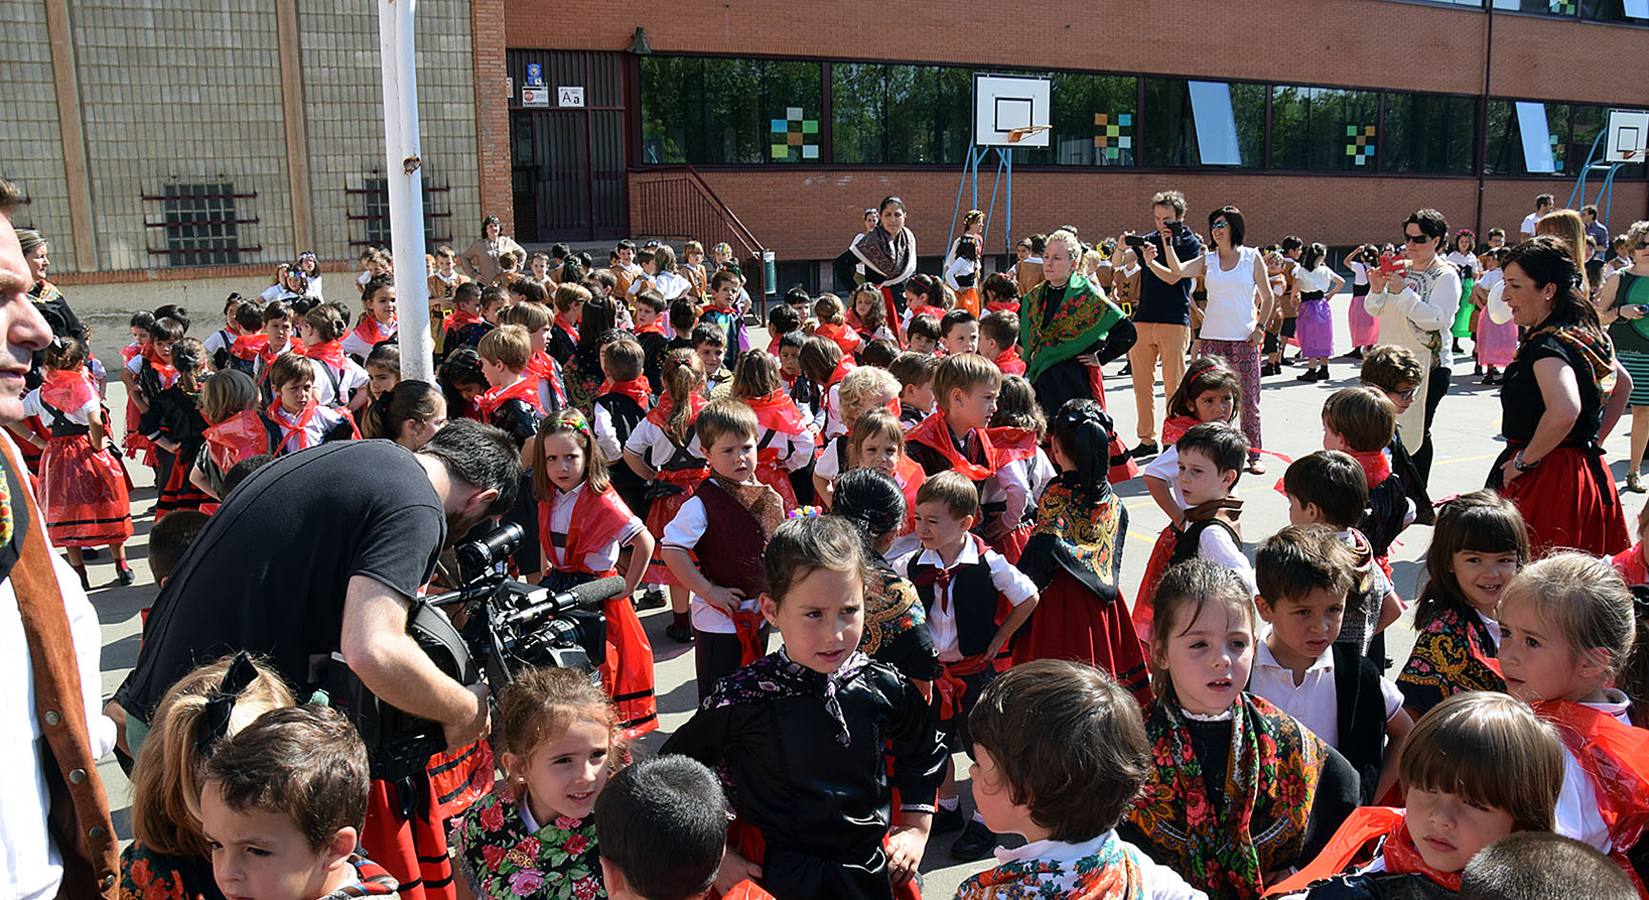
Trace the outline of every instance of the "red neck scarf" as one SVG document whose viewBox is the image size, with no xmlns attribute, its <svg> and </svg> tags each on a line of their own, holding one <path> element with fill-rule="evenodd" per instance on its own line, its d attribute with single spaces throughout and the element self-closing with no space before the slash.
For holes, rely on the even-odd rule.
<svg viewBox="0 0 1649 900">
<path fill-rule="evenodd" d="M 251 410 L 243 410 L 208 428 L 203 432 L 210 459 L 225 473 L 240 461 L 268 451 L 268 434 L 257 413 Z"/>
<path fill-rule="evenodd" d="M 175 381 L 177 374 L 175 367 L 171 363 L 160 360 L 152 343 L 141 354 L 147 362 L 147 364 L 161 376 L 163 384 L 168 388 Z"/>
<path fill-rule="evenodd" d="M 301 353 L 308 358 L 321 361 L 330 368 L 340 372 L 344 367 L 345 358 L 339 341 L 331 341 L 322 343 L 303 346 Z"/>
<path fill-rule="evenodd" d="M 649 333 L 653 333 L 662 335 L 664 332 L 662 322 L 656 318 L 653 321 L 644 325 L 638 325 L 634 327 L 634 333 L 637 335 Z"/>
<path fill-rule="evenodd" d="M 603 381 L 598 391 L 597 396 L 613 393 L 621 394 L 630 398 L 643 410 L 648 409 L 651 399 L 650 384 L 644 377 L 618 382 L 607 380 Z"/>
<path fill-rule="evenodd" d="M 661 394 L 657 403 L 645 417 L 662 430 L 668 431 L 674 403 L 672 396 L 667 392 Z M 705 399 L 699 394 L 695 392 L 689 396 L 689 425 L 693 422 L 706 403 Z"/>
<path fill-rule="evenodd" d="M 992 465 L 993 451 L 989 436 L 984 429 L 975 429 L 973 433 L 980 443 L 986 463 L 982 464 L 966 459 L 957 449 L 943 411 L 935 411 L 906 434 L 907 442 L 919 443 L 936 451 L 948 461 L 953 469 L 973 481 L 981 481 L 992 475 L 999 466 Z"/>
<path fill-rule="evenodd" d="M 561 314 L 557 314 L 554 320 L 553 324 L 556 329 L 564 333 L 575 345 L 579 343 L 580 337 L 578 328 Z"/>
<path fill-rule="evenodd" d="M 829 377 L 824 387 L 826 391 L 841 381 L 845 376 L 849 372 L 858 367 L 849 356 L 844 355 L 835 368 Z"/>
<path fill-rule="evenodd" d="M 267 410 L 267 417 L 282 433 L 273 453 L 277 456 L 292 451 L 305 449 L 308 445 L 305 441 L 307 426 L 320 407 L 314 401 L 308 402 L 296 417 L 297 421 L 289 425 L 285 416 L 291 415 L 286 412 L 278 398 Z M 296 436 L 298 445 L 292 447 L 288 446 Z"/>
<path fill-rule="evenodd" d="M 991 312 L 1008 312 L 1017 314 L 1019 310 L 1019 303 L 1016 301 L 991 301 L 986 304 L 987 310 Z"/>
<path fill-rule="evenodd" d="M 455 310 L 445 319 L 444 330 L 454 330 L 480 323 L 485 320 L 477 313 L 468 311 L 461 308 Z"/>
<path fill-rule="evenodd" d="M 758 423 L 762 428 L 789 436 L 793 436 L 802 433 L 806 427 L 799 409 L 794 401 L 782 389 L 758 397 L 744 398 L 744 402 L 755 412 Z"/>
<path fill-rule="evenodd" d="M 1649 826 L 1649 731 L 1624 725 L 1608 714 L 1579 703 L 1564 701 L 1542 701 L 1534 704 L 1536 713 L 1554 725 L 1560 738 L 1593 783 L 1599 803 L 1599 811 L 1617 851 L 1613 856 L 1624 863 L 1629 875 L 1633 871 L 1620 848 L 1633 848 Z"/>
<path fill-rule="evenodd" d="M 729 306 L 723 306 L 710 302 L 705 305 L 700 315 L 711 313 L 727 316 L 733 316 L 734 310 Z"/>
<path fill-rule="evenodd" d="M 124 359 L 128 362 L 134 358 L 144 353 L 144 346 L 136 343 L 131 343 L 122 348 L 122 354 Z"/>
<path fill-rule="evenodd" d="M 1419 874 L 1450 891 L 1458 893 L 1461 886 L 1461 874 L 1457 872 L 1442 872 L 1427 864 L 1417 848 L 1407 828 L 1406 820 L 1399 823 L 1394 832 L 1390 833 L 1382 848 L 1387 871 L 1398 874 Z"/>
<path fill-rule="evenodd" d="M 1385 807 L 1360 807 L 1351 813 L 1316 857 L 1294 874 L 1276 885 L 1267 885 L 1267 895 L 1275 896 L 1306 890 L 1312 883 L 1332 878 L 1369 863 L 1376 843 L 1385 862 L 1386 871 L 1396 874 L 1418 874 L 1453 892 L 1459 892 L 1461 874 L 1438 871 L 1426 864 L 1407 829 L 1404 810 Z"/>
<path fill-rule="evenodd" d="M 1639 541 L 1626 550 L 1612 558 L 1613 565 L 1622 575 L 1628 586 L 1640 585 L 1649 583 L 1649 562 L 1645 558 L 1645 548 L 1643 542 Z"/>
<path fill-rule="evenodd" d="M 1020 356 L 1018 347 L 1015 345 L 998 354 L 994 361 L 998 368 L 1003 374 L 1022 375 L 1026 372 L 1027 366 Z"/>
<path fill-rule="evenodd" d="M 824 337 L 836 343 L 845 355 L 851 353 L 859 347 L 861 340 L 857 332 L 845 325 L 827 324 L 816 325 L 815 335 Z"/>
<path fill-rule="evenodd" d="M 1372 491 L 1390 477 L 1392 472 L 1389 460 L 1386 457 L 1383 450 L 1367 451 L 1368 452 L 1347 450 L 1347 454 L 1357 461 L 1363 470 L 1367 484 L 1367 488 Z"/>
<path fill-rule="evenodd" d="M 393 319 L 386 325 L 379 323 L 375 316 L 369 315 L 364 316 L 353 331 L 369 344 L 375 344 L 393 337 L 396 331 L 396 323 Z"/>
<path fill-rule="evenodd" d="M 247 361 L 251 361 L 265 351 L 269 343 L 269 335 L 260 332 L 259 333 L 245 334 L 237 336 L 229 348 L 229 353 L 235 358 Z"/>
<path fill-rule="evenodd" d="M 491 388 L 477 398 L 476 403 L 483 420 L 490 418 L 493 413 L 505 403 L 511 400 L 522 400 L 542 414 L 544 411 L 538 396 L 536 383 L 531 378 L 523 378 L 510 385 Z"/>
<path fill-rule="evenodd" d="M 552 392 L 560 405 L 566 406 L 566 395 L 562 383 L 559 364 L 543 350 L 535 351 L 525 370 L 529 378 L 548 383 Z"/>
<path fill-rule="evenodd" d="M 1200 423 L 1195 416 L 1183 415 L 1169 416 L 1164 422 L 1162 428 L 1162 440 L 1164 445 L 1172 446 L 1192 427 Z"/>
<path fill-rule="evenodd" d="M 43 402 L 64 414 L 76 412 L 96 398 L 96 393 L 83 368 L 72 370 L 46 370 L 44 381 L 40 388 L 40 397 Z"/>
</svg>

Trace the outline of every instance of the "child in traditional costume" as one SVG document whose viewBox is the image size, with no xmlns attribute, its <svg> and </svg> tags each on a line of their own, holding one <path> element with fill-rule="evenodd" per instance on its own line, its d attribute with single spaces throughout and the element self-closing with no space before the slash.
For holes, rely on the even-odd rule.
<svg viewBox="0 0 1649 900">
<path fill-rule="evenodd" d="M 493 730 L 506 774 L 491 793 L 477 801 L 454 826 L 450 841 L 457 867 L 473 896 L 483 898 L 604 897 L 593 809 L 617 762 L 616 716 L 606 695 L 581 672 L 563 668 L 528 668 L 500 692 Z"/>
<path fill-rule="evenodd" d="M 776 357 L 763 351 L 753 349 L 740 357 L 733 379 L 732 396 L 748 405 L 756 414 L 759 425 L 757 479 L 775 490 L 784 501 L 787 512 L 796 508 L 797 502 L 791 478 L 793 473 L 803 469 L 813 462 L 816 436 L 811 417 L 803 412 L 785 391 L 779 363 Z"/>
<path fill-rule="evenodd" d="M 1134 624 L 1120 591 L 1121 569 L 1129 512 L 1108 484 L 1104 460 L 1082 449 L 1104 445 L 1110 437 L 1113 423 L 1095 401 L 1069 400 L 1053 423 L 1050 446 L 1062 474 L 1045 488 L 1036 506 L 1034 524 L 1017 565 L 1037 585 L 1040 601 L 1015 649 L 1016 663 L 1045 658 L 1079 660 L 1107 671 L 1144 708 L 1150 700 L 1148 671 Z"/>
<path fill-rule="evenodd" d="M 855 468 L 871 468 L 893 479 L 903 498 L 901 522 L 897 531 L 903 544 L 914 540 L 916 498 L 926 478 L 921 466 L 906 456 L 905 436 L 898 421 L 886 409 L 872 409 L 859 417 L 852 431 L 842 439 L 848 446 L 850 471 Z M 840 476 L 832 484 L 831 510 L 834 510 L 834 490 Z"/>
<path fill-rule="evenodd" d="M 478 282 L 466 281 L 457 286 L 453 295 L 453 311 L 443 322 L 442 359 L 450 357 L 455 351 L 465 348 L 473 349 L 483 335 L 494 327 L 482 317 L 482 297 L 484 290 Z"/>
<path fill-rule="evenodd" d="M 989 312 L 980 320 L 978 352 L 995 363 L 1004 375 L 1024 375 L 1027 370 L 1026 362 L 1021 358 L 1018 345 L 1019 323 L 1017 314 L 1003 312 Z"/>
<path fill-rule="evenodd" d="M 593 401 L 591 421 L 598 451 L 607 467 L 609 479 L 621 499 L 637 515 L 645 519 L 649 507 L 646 482 L 623 462 L 623 449 L 630 436 L 645 417 L 652 404 L 649 384 L 644 375 L 645 356 L 642 346 L 627 335 L 607 343 L 602 349 L 601 361 L 604 378 Z"/>
<path fill-rule="evenodd" d="M 1364 473 L 1367 496 L 1365 511 L 1355 525 L 1370 540 L 1376 561 L 1389 572 L 1387 558 L 1390 548 L 1398 536 L 1415 518 L 1416 514 L 1402 477 L 1394 472 L 1387 451 L 1395 435 L 1397 414 L 1395 408 L 1381 391 L 1372 387 L 1338 389 L 1326 399 L 1322 412 L 1324 449 L 1346 453 L 1358 462 Z"/>
<path fill-rule="evenodd" d="M 896 480 L 878 468 L 862 467 L 850 470 L 837 480 L 832 514 L 851 521 L 865 537 L 867 547 L 864 632 L 858 648 L 873 659 L 892 665 L 930 696 L 933 684 L 942 672 L 927 621 L 926 610 L 914 585 L 887 560 L 907 515 L 907 501 Z M 892 419 L 886 412 L 876 412 L 861 419 L 859 428 L 876 418 Z"/>
<path fill-rule="evenodd" d="M 990 361 L 975 353 L 942 358 L 932 377 L 937 409 L 906 435 L 908 454 L 921 465 L 929 477 L 950 470 L 959 472 L 983 492 L 986 482 L 1009 462 L 1034 456 L 1037 449 L 1035 439 L 1022 430 L 1013 428 L 989 429 L 992 396 L 1001 390 L 1001 374 Z"/>
<path fill-rule="evenodd" d="M 1518 508 L 1492 491 L 1476 491 L 1451 500 L 1441 508 L 1426 558 L 1427 575 L 1414 616 L 1416 640 L 1408 660 L 1396 681 L 1415 720 L 1444 699 L 1462 691 L 1504 691 L 1506 687 L 1497 658 L 1501 634 L 1495 617 L 1503 589 L 1530 559 L 1529 538 Z"/>
<path fill-rule="evenodd" d="M 365 406 L 369 398 L 362 389 L 366 387 L 368 376 L 364 369 L 344 353 L 340 340 L 345 332 L 345 323 L 338 310 L 328 304 L 319 304 L 305 313 L 299 327 L 303 356 L 307 357 L 315 371 L 316 399 L 321 405 L 354 412 Z"/>
<path fill-rule="evenodd" d="M 1638 883 L 1639 893 L 1647 893 L 1630 857 L 1649 824 L 1649 732 L 1635 726 L 1631 716 L 1634 699 L 1646 696 L 1639 638 L 1644 629 L 1630 592 L 1608 562 L 1585 554 L 1565 551 L 1533 563 L 1519 573 L 1506 588 L 1498 612 L 1503 641 L 1499 658 L 1510 694 L 1531 704 L 1538 716 L 1554 725 L 1564 746 L 1564 779 L 1556 810 L 1556 831 L 1612 856 Z"/>
<path fill-rule="evenodd" d="M 1257 624 L 1251 588 L 1224 566 L 1200 557 L 1177 564 L 1167 572 L 1157 590 L 1150 654 L 1155 700 L 1145 724 L 1154 764 L 1120 831 L 1122 837 L 1215 898 L 1254 899 L 1294 866 L 1317 855 L 1335 827 L 1357 805 L 1358 776 L 1345 759 L 1287 714 L 1244 690 L 1253 660 Z"/>
<path fill-rule="evenodd" d="M 128 442 L 128 455 L 133 452 L 134 446 L 145 453 L 144 462 L 154 470 L 157 484 L 164 484 L 172 466 L 173 453 L 154 445 L 150 436 L 158 426 L 158 414 L 151 411 L 156 399 L 175 382 L 177 375 L 172 358 L 172 347 L 185 334 L 185 325 L 172 317 L 159 317 L 154 319 L 148 330 L 150 341 L 143 351 L 127 360 L 120 377 L 137 412 L 137 417 L 128 419 L 128 430 L 135 428 L 140 440 L 135 444 Z"/>
<path fill-rule="evenodd" d="M 854 331 L 864 343 L 880 339 L 892 340 L 897 344 L 897 338 L 886 322 L 887 311 L 880 291 L 875 285 L 861 284 L 852 291 L 845 318 L 846 325 Z"/>
<path fill-rule="evenodd" d="M 197 455 L 194 468 L 189 477 L 192 484 L 215 501 L 223 498 L 226 493 L 224 479 L 228 472 L 242 461 L 271 452 L 270 436 L 258 412 L 259 399 L 256 387 L 248 374 L 233 370 L 224 370 L 208 378 L 201 389 L 200 412 L 209 425 L 203 432 L 204 445 Z M 208 505 L 215 509 L 215 504 L 203 504 L 201 510 L 209 512 Z"/>
<path fill-rule="evenodd" d="M 868 340 L 862 337 L 858 331 L 847 323 L 842 301 L 832 293 L 821 294 L 813 306 L 816 323 L 813 334 L 835 342 L 844 355 L 855 355 Z"/>
<path fill-rule="evenodd" d="M 1521 703 L 1500 693 L 1474 692 L 1456 695 L 1438 705 L 1418 722 L 1402 750 L 1399 772 L 1405 808 L 1365 807 L 1354 810 L 1315 859 L 1272 889 L 1269 896 L 1320 898 L 1453 898 L 1461 889 L 1461 870 L 1484 847 L 1514 832 L 1550 832 L 1563 772 L 1563 760 L 1556 735 Z"/>
<path fill-rule="evenodd" d="M 288 354 L 278 359 L 270 371 L 270 380 L 277 398 L 264 412 L 263 420 L 270 437 L 271 455 L 279 456 L 338 440 L 348 440 L 360 437 L 354 421 L 345 413 L 332 407 L 319 404 L 314 397 L 315 371 L 309 360 L 296 354 Z"/>
<path fill-rule="evenodd" d="M 397 333 L 395 286 L 391 276 L 378 276 L 366 284 L 362 289 L 361 301 L 363 309 L 356 326 L 341 340 L 341 347 L 344 353 L 359 362 L 364 362 L 378 344 L 393 339 Z"/>
<path fill-rule="evenodd" d="M 1149 897 L 1158 900 L 1203 900 L 1207 897 L 1168 867 L 1155 864 L 1143 850 L 1117 836 L 1117 825 L 1152 767 L 1151 748 L 1129 693 L 1095 669 L 1066 661 L 1040 660 L 1016 667 L 988 686 L 970 716 L 975 794 L 993 831 L 1018 834 L 1028 842 L 1013 850 L 996 851 L 997 867 L 971 877 L 958 889 L 957 900 L 1003 900 L 1036 897 L 1094 900 Z M 1072 747 L 1090 748 L 1088 752 L 1070 753 Z"/>
<path fill-rule="evenodd" d="M 776 530 L 766 548 L 762 615 L 782 632 L 784 646 L 720 680 L 695 715 L 666 742 L 660 753 L 688 755 L 724 773 L 736 822 L 722 873 L 728 882 L 759 871 L 754 880 L 777 897 L 875 898 L 912 897 L 930 826 L 935 789 L 946 754 L 925 696 L 895 669 L 859 652 L 866 576 L 863 538 L 849 522 L 831 516 L 788 520 Z M 898 791 L 900 809 L 890 811 L 890 786 Z"/>
<path fill-rule="evenodd" d="M 1038 448 L 1031 454 L 1006 461 L 986 482 L 981 497 L 981 507 L 984 517 L 983 532 L 993 547 L 1012 563 L 1018 563 L 1024 546 L 1036 524 L 1037 503 L 1044 490 L 1059 474 L 1049 456 L 1040 447 L 1047 432 L 1048 424 L 1029 382 L 1017 375 L 1005 375 L 990 424 L 994 443 L 1019 445 L 1027 440 Z"/>
<path fill-rule="evenodd" d="M 814 464 L 813 473 L 814 495 L 818 505 L 829 509 L 833 480 L 855 464 L 849 432 L 858 419 L 873 410 L 890 408 L 897 398 L 899 391 L 897 379 L 886 370 L 867 366 L 853 369 L 845 375 L 839 383 L 837 393 L 843 431 L 827 441 Z"/>
<path fill-rule="evenodd" d="M 204 433 L 208 424 L 201 414 L 198 399 L 208 372 L 203 344 L 194 339 L 186 337 L 176 341 L 171 351 L 176 377 L 170 386 L 157 394 L 151 403 L 148 421 L 153 422 L 147 437 L 161 450 L 171 455 L 172 462 L 161 485 L 154 512 L 157 521 L 175 510 L 199 508 L 213 499 L 192 484 L 191 475 L 197 457 L 205 442 Z"/>
<path fill-rule="evenodd" d="M 71 337 L 50 344 L 44 355 L 44 382 L 22 398 L 24 416 L 39 416 L 49 434 L 43 441 L 37 490 L 51 544 L 67 550 L 69 564 L 89 591 L 83 548 L 108 546 L 121 585 L 133 584 L 134 575 L 127 563 L 123 545 L 133 534 L 126 472 L 109 438 L 108 417 L 85 370 L 86 347 Z M 39 437 L 13 425 L 14 434 L 31 442 Z"/>
</svg>

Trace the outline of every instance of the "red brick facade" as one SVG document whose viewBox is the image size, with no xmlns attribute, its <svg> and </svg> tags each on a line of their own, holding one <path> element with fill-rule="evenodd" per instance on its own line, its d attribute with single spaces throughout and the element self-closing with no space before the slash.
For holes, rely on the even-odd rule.
<svg viewBox="0 0 1649 900">
<path fill-rule="evenodd" d="M 511 183 L 510 129 L 508 106 L 508 88 L 505 62 L 506 34 L 505 0 L 471 0 L 473 58 L 476 113 L 477 160 L 479 169 L 480 206 L 484 215 L 495 215 L 506 223 L 506 232 L 513 232 L 513 195 Z"/>
</svg>

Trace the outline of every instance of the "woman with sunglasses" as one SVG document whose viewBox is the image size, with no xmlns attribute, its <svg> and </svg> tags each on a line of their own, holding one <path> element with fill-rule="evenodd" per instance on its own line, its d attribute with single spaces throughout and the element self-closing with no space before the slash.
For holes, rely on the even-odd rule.
<svg viewBox="0 0 1649 900">
<path fill-rule="evenodd" d="M 1171 284 L 1185 278 L 1202 277 L 1208 298 L 1191 357 L 1208 356 L 1222 358 L 1238 376 L 1242 395 L 1240 426 L 1249 444 L 1247 472 L 1262 474 L 1265 470 L 1259 458 L 1262 442 L 1259 403 L 1261 384 L 1261 345 L 1265 336 L 1264 324 L 1270 320 L 1276 300 L 1264 260 L 1258 250 L 1244 245 L 1245 221 L 1239 209 L 1228 205 L 1215 210 L 1209 215 L 1209 232 L 1214 246 L 1204 255 L 1181 263 L 1170 240 L 1164 239 L 1163 263 L 1156 262 L 1147 250 L 1146 263 L 1165 281 Z M 1255 298 L 1260 300 L 1257 316 Z"/>
<path fill-rule="evenodd" d="M 1600 321 L 1606 327 L 1619 361 L 1631 375 L 1634 384 L 1629 401 L 1632 417 L 1626 489 L 1633 492 L 1645 492 L 1645 487 L 1639 471 L 1649 440 L 1649 221 L 1639 221 L 1630 226 L 1625 235 L 1624 254 L 1629 263 L 1604 283 L 1597 300 Z"/>
<path fill-rule="evenodd" d="M 1365 299 L 1365 310 L 1379 318 L 1383 342 L 1408 348 L 1418 359 L 1427 373 L 1419 385 L 1416 400 L 1398 419 L 1398 432 L 1406 449 L 1410 447 L 1415 468 L 1423 483 L 1428 480 L 1433 456 L 1430 428 L 1439 403 L 1448 389 L 1453 359 L 1449 332 L 1461 301 L 1461 282 L 1458 270 L 1438 255 L 1449 229 L 1442 213 L 1430 208 L 1413 212 L 1404 223 L 1405 244 L 1399 261 L 1370 270 L 1370 293 Z"/>
</svg>

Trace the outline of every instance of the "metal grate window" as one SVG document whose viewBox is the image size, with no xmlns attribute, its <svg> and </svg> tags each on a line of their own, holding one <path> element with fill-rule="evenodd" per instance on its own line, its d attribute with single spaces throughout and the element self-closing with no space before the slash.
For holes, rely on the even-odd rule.
<svg viewBox="0 0 1649 900">
<path fill-rule="evenodd" d="M 352 246 L 389 247 L 392 242 L 391 212 L 387 179 L 379 175 L 363 178 L 360 189 L 346 189 L 346 193 L 360 196 L 360 214 L 351 214 L 348 219 L 363 223 L 362 239 L 350 241 Z M 445 185 L 433 186 L 426 180 L 423 185 L 423 208 L 426 242 L 431 247 L 451 241 L 449 220 L 452 212 L 437 205 L 447 200 L 451 188 Z"/>
<path fill-rule="evenodd" d="M 242 261 L 239 242 L 236 194 L 231 183 L 215 183 L 167 185 L 163 194 L 166 252 L 172 266 L 236 265 Z"/>
</svg>

